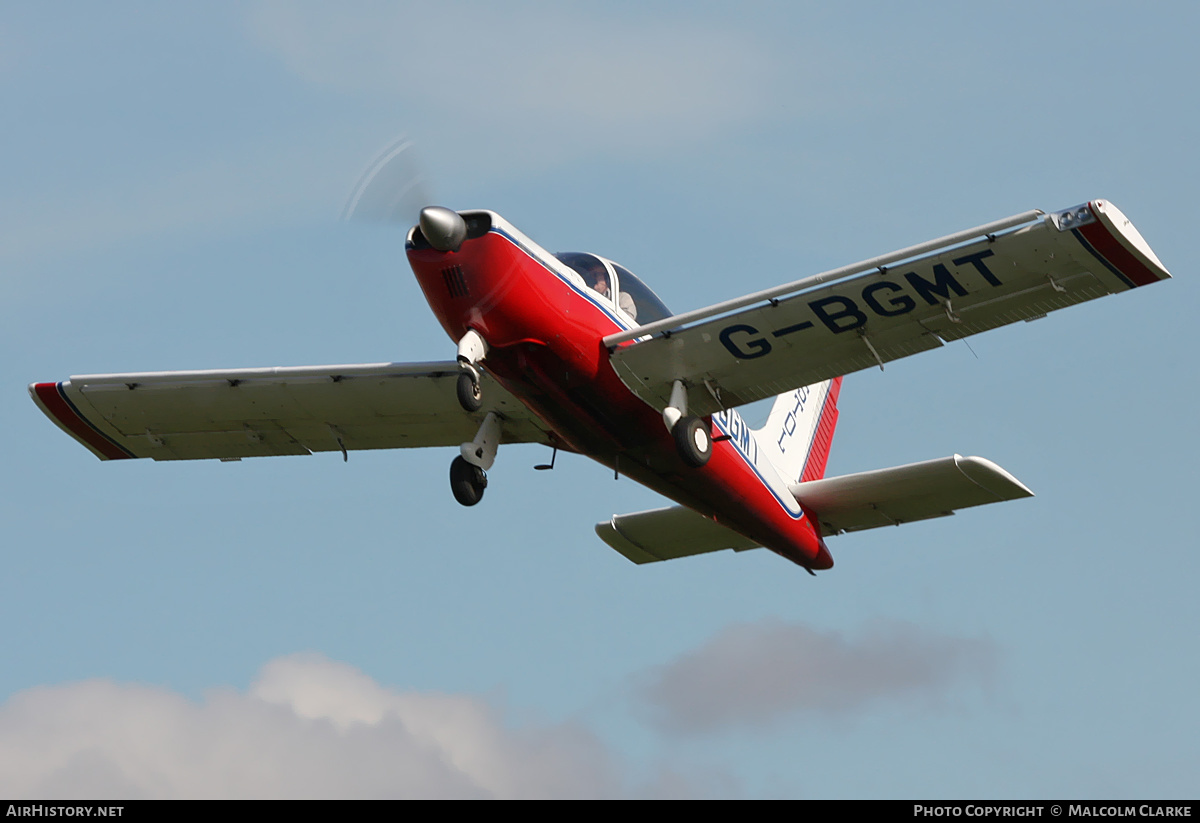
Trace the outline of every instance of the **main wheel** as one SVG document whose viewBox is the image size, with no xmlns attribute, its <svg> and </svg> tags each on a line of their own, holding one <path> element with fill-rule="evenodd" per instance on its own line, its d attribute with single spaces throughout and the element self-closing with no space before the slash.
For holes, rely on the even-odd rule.
<svg viewBox="0 0 1200 823">
<path fill-rule="evenodd" d="M 482 407 L 482 391 L 480 383 L 476 375 L 468 371 L 461 371 L 458 376 L 456 386 L 457 397 L 462 408 L 468 412 L 476 412 Z"/>
<path fill-rule="evenodd" d="M 482 469 L 469 463 L 463 457 L 459 456 L 452 461 L 450 469 L 450 478 L 452 491 L 457 502 L 464 506 L 473 506 L 481 500 L 487 485 L 486 475 Z"/>
<path fill-rule="evenodd" d="M 681 458 L 687 465 L 697 468 L 704 466 L 712 455 L 712 441 L 708 424 L 700 418 L 694 417 L 685 417 L 677 421 L 672 432 L 678 452 Z"/>
</svg>

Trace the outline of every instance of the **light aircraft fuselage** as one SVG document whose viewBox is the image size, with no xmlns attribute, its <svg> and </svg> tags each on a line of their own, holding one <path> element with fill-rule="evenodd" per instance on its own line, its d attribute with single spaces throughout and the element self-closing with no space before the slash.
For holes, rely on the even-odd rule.
<svg viewBox="0 0 1200 823">
<path fill-rule="evenodd" d="M 590 287 L 582 276 L 492 213 L 474 212 L 475 219 L 489 228 L 479 236 L 465 241 L 458 251 L 440 251 L 429 246 L 416 232 L 410 233 L 407 254 L 418 282 L 443 329 L 456 342 L 473 329 L 487 341 L 486 371 L 550 425 L 561 448 L 584 454 L 675 501 L 737 531 L 798 564 L 813 569 L 829 569 L 834 562 L 819 533 L 781 479 L 765 477 L 774 467 L 762 460 L 745 421 L 732 408 L 713 415 L 714 442 L 710 460 L 701 472 L 682 462 L 670 432 L 662 424 L 659 412 L 631 393 L 613 370 L 604 337 L 636 327 L 636 322 L 615 303 Z M 829 433 L 836 416 L 837 387 L 821 395 Z M 822 472 L 828 445 L 819 460 Z"/>
</svg>

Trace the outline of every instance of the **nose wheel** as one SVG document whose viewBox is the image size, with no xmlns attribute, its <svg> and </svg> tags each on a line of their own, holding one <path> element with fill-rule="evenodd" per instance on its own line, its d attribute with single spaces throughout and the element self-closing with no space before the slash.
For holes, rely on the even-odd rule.
<svg viewBox="0 0 1200 823">
<path fill-rule="evenodd" d="M 482 391 L 479 377 L 476 371 L 463 369 L 457 377 L 456 390 L 457 398 L 462 408 L 468 412 L 477 412 L 482 406 Z"/>
<path fill-rule="evenodd" d="M 487 485 L 487 478 L 484 470 L 466 461 L 463 457 L 459 456 L 452 461 L 450 469 L 450 479 L 452 491 L 457 502 L 464 506 L 474 506 L 481 500 Z"/>
<path fill-rule="evenodd" d="M 476 330 L 469 330 L 458 343 L 457 361 L 460 369 L 456 384 L 457 399 L 464 410 L 471 413 L 478 411 L 482 405 L 482 392 L 478 365 L 487 356 L 488 344 Z"/>
</svg>

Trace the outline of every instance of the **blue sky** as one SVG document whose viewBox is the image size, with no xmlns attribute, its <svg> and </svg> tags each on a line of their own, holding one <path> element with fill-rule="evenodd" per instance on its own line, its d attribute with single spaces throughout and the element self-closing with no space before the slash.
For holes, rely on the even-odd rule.
<svg viewBox="0 0 1200 823">
<path fill-rule="evenodd" d="M 6 116 L 0 190 L 0 412 L 7 425 L 0 522 L 6 572 L 0 580 L 0 796 L 319 796 L 1196 797 L 1197 542 L 1190 517 L 1200 464 L 1195 429 L 1198 291 L 1188 244 L 1197 216 L 1196 11 L 1190 4 L 1066 3 L 1028 7 L 806 3 L 412 4 L 7 4 L 0 14 L 0 101 Z M 453 449 L 209 463 L 99 462 L 44 419 L 25 393 L 27 383 L 98 372 L 447 359 L 454 349 L 430 315 L 403 256 L 403 230 L 336 222 L 361 169 L 400 132 L 412 136 L 437 203 L 498 211 L 548 249 L 595 251 L 629 266 L 680 312 L 1022 211 L 1109 198 L 1133 220 L 1177 279 L 999 331 L 846 379 L 830 473 L 858 471 L 960 453 L 994 459 L 1037 492 L 1037 498 L 829 541 L 837 566 L 816 578 L 766 552 L 727 553 L 638 568 L 598 541 L 593 522 L 661 504 L 653 494 L 579 457 L 561 455 L 554 473 L 532 471 L 544 448 L 503 448 L 482 505 L 465 511 L 452 500 L 445 477 Z"/>
</svg>

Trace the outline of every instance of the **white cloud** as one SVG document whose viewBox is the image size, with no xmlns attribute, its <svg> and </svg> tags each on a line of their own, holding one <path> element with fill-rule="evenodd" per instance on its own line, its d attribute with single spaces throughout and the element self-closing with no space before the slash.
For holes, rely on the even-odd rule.
<svg viewBox="0 0 1200 823">
<path fill-rule="evenodd" d="M 0 286 L 7 286 L 22 275 L 20 264 L 53 255 L 87 252 L 164 235 L 219 233 L 265 223 L 284 223 L 298 214 L 308 218 L 323 204 L 329 223 L 333 223 L 352 182 L 353 164 L 347 160 L 341 168 L 322 168 L 313 160 L 323 156 L 315 140 L 313 145 L 243 147 L 229 159 L 198 158 L 193 165 L 151 175 L 114 176 L 101 185 L 92 181 L 44 192 L 24 192 L 20 196 L 0 197 L 0 259 L 6 263 Z"/>
<path fill-rule="evenodd" d="M 763 113 L 780 72 L 767 46 L 741 32 L 668 16 L 642 15 L 620 22 L 598 11 L 566 8 L 558 4 L 426 3 L 343 6 L 270 2 L 259 6 L 252 20 L 253 34 L 295 74 L 320 88 L 408 104 L 438 124 L 426 130 L 463 136 L 477 152 L 544 162 L 583 152 L 661 149 L 692 142 Z"/>
<path fill-rule="evenodd" d="M 677 769 L 631 764 L 585 726 L 572 722 L 516 724 L 498 707 L 475 696 L 401 691 L 384 686 L 351 666 L 304 653 L 270 660 L 246 693 L 219 689 L 198 702 L 162 688 L 100 680 L 27 689 L 0 705 L 0 796 L 57 798 L 518 798 L 737 795 L 740 788 L 727 773 L 692 764 L 685 775 Z M 861 711 L 883 699 L 941 697 L 959 677 L 987 679 L 997 654 L 991 642 L 934 635 L 905 623 L 878 622 L 852 638 L 776 621 L 731 626 L 694 651 L 646 674 L 636 707 L 650 709 L 652 727 L 670 734 L 708 732 L 736 726 L 760 728 L 796 711 L 836 716 Z"/>
<path fill-rule="evenodd" d="M 21 691 L 0 707 L 0 796 L 65 798 L 430 797 L 599 797 L 646 793 L 691 794 L 687 781 L 666 772 L 652 785 L 628 785 L 608 749 L 589 731 L 570 722 L 512 729 L 497 709 L 474 697 L 394 691 L 382 686 L 356 669 L 315 655 L 296 655 L 270 661 L 247 693 L 220 690 L 199 703 L 159 688 L 97 680 Z"/>
<path fill-rule="evenodd" d="M 696 143 L 766 111 L 776 77 L 769 50 L 748 35 L 664 16 L 640 15 L 630 22 L 585 9 L 487 4 L 365 4 L 349 7 L 265 2 L 248 13 L 251 38 L 310 87 L 304 104 L 313 119 L 298 124 L 287 118 L 288 105 L 268 106 L 258 119 L 239 120 L 247 103 L 224 87 L 200 86 L 205 94 L 220 95 L 223 108 L 250 136 L 232 141 L 221 131 L 193 157 L 154 157 L 136 165 L 120 164 L 87 144 L 77 151 L 97 155 L 78 180 L 55 170 L 42 185 L 32 180 L 0 199 L 0 258 L 5 264 L 0 286 L 10 291 L 25 280 L 20 269 L 29 262 L 177 234 L 215 234 L 315 217 L 322 207 L 332 222 L 381 133 L 378 129 L 406 127 L 430 156 L 467 179 L 506 178 L 565 162 L 607 155 L 667 151 Z M 118 88 L 104 104 L 140 111 L 134 92 Z M 260 67 L 251 88 L 272 82 L 271 92 L 288 101 L 290 91 Z"/>
<path fill-rule="evenodd" d="M 987 679 L 995 664 L 996 650 L 990 641 L 940 636 L 903 622 L 877 621 L 854 638 L 835 632 L 824 633 L 799 625 L 772 620 L 734 626 L 725 629 L 697 649 L 654 671 L 646 680 L 640 694 L 650 709 L 653 724 L 669 732 L 706 732 L 733 726 L 763 726 L 791 713 L 843 714 L 862 710 L 880 699 L 912 697 L 923 699 L 942 694 L 960 676 Z"/>
</svg>

